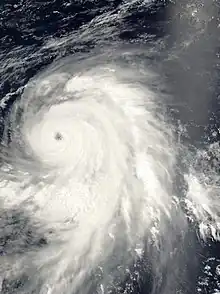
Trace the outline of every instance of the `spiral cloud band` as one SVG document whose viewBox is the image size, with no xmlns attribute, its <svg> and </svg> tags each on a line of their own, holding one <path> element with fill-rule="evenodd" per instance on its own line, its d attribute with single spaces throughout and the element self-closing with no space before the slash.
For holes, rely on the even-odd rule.
<svg viewBox="0 0 220 294">
<path fill-rule="evenodd" d="M 201 230 L 206 235 L 210 223 L 204 228 L 204 222 L 210 215 L 218 223 L 217 209 L 209 199 L 215 195 L 211 188 L 204 193 L 202 206 L 198 196 L 198 189 L 206 189 L 195 171 L 185 176 L 189 189 L 184 201 L 185 211 L 181 207 L 181 197 L 175 194 L 174 184 L 176 173 L 178 146 L 171 126 L 165 121 L 162 99 L 153 89 L 154 76 L 140 60 L 134 64 L 131 52 L 121 51 L 113 56 L 107 52 L 87 57 L 81 55 L 60 60 L 31 80 L 25 88 L 21 98 L 15 102 L 7 119 L 2 142 L 1 189 L 1 203 L 6 211 L 21 211 L 28 219 L 36 235 L 45 237 L 44 245 L 36 249 L 33 244 L 24 251 L 12 254 L 10 259 L 6 253 L 2 260 L 1 275 L 8 280 L 29 278 L 17 293 L 83 293 L 120 293 L 117 277 L 122 281 L 131 280 L 130 284 L 139 282 L 138 274 L 128 274 L 128 269 L 146 257 L 153 273 L 152 293 L 177 293 L 178 286 L 168 273 L 165 283 L 161 284 L 161 277 L 170 262 L 176 262 L 176 272 L 181 271 L 179 255 L 175 253 L 178 242 L 183 242 L 187 227 L 187 211 L 191 212 L 203 226 Z M 89 277 L 95 281 L 93 285 Z"/>
</svg>

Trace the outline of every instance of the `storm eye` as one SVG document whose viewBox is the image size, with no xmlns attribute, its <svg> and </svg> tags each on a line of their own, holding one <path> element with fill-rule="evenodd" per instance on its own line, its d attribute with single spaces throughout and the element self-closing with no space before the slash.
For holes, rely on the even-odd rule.
<svg viewBox="0 0 220 294">
<path fill-rule="evenodd" d="M 55 140 L 59 141 L 63 139 L 63 137 L 61 133 L 57 132 L 55 135 Z"/>
</svg>

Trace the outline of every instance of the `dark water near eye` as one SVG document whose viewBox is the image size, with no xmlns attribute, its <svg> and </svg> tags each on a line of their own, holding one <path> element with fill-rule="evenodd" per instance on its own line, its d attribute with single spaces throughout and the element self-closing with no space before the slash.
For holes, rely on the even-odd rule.
<svg viewBox="0 0 220 294">
<path fill-rule="evenodd" d="M 115 41 L 130 44 L 151 44 L 155 51 L 151 64 L 160 74 L 167 86 L 164 90 L 171 92 L 174 98 L 170 103 L 168 111 L 176 125 L 180 122 L 186 129 L 182 139 L 195 146 L 203 146 L 212 142 L 220 142 L 220 87 L 219 74 L 220 64 L 219 60 L 220 54 L 220 4 L 216 1 L 180 1 L 176 3 L 172 1 L 110 1 L 59 1 L 55 0 L 43 1 L 22 0 L 14 1 L 1 1 L 0 8 L 0 93 L 1 133 L 4 126 L 4 120 L 13 103 L 20 95 L 28 80 L 53 61 L 62 57 L 79 52 L 89 52 L 95 47 L 102 46 Z M 192 274 L 191 284 L 185 285 L 186 293 L 220 293 L 220 274 L 217 269 L 220 264 L 220 244 L 216 241 L 208 240 L 206 244 L 198 244 L 197 259 L 201 261 L 200 271 Z M 5 227 L 10 228 L 14 220 L 10 222 L 0 224 L 0 258 L 10 251 L 11 245 L 19 241 L 22 229 L 19 224 L 13 231 L 9 230 L 5 239 Z M 30 229 L 25 233 L 29 240 L 28 246 L 42 246 L 46 241 L 42 238 L 36 241 Z M 150 285 L 143 276 L 143 283 L 137 288 L 136 293 L 148 293 Z M 120 19 L 116 17 L 121 9 L 123 3 L 128 3 L 129 7 Z M 182 270 L 190 271 L 190 260 L 186 260 Z M 86 36 L 79 38 L 88 26 L 92 28 Z M 3 293 L 13 293 L 5 285 Z M 56 134 L 56 140 L 62 140 L 62 135 Z M 14 289 L 20 285 L 13 285 Z"/>
</svg>

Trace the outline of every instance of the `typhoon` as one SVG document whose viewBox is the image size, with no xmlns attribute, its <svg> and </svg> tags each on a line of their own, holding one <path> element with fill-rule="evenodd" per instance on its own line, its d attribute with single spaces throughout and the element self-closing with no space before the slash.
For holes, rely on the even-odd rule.
<svg viewBox="0 0 220 294">
<path fill-rule="evenodd" d="M 1 142 L 0 169 L 0 222 L 0 231 L 6 238 L 1 254 L 0 273 L 0 287 L 2 293 L 39 294 L 96 294 L 136 293 L 165 294 L 188 293 L 190 270 L 185 264 L 191 261 L 190 268 L 196 268 L 198 261 L 195 256 L 197 245 L 209 239 L 218 240 L 220 227 L 219 182 L 218 171 L 209 167 L 209 162 L 219 157 L 219 145 L 214 144 L 202 149 L 191 148 L 180 139 L 177 125 L 170 118 L 166 106 L 171 100 L 171 94 L 164 90 L 162 77 L 152 69 L 148 46 L 122 45 L 93 49 L 90 53 L 79 53 L 57 60 L 42 70 L 25 84 L 20 97 L 13 102 L 5 118 Z M 140 292 L 143 285 L 147 291 Z M 192 226 L 196 232 L 192 234 Z"/>
</svg>

